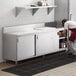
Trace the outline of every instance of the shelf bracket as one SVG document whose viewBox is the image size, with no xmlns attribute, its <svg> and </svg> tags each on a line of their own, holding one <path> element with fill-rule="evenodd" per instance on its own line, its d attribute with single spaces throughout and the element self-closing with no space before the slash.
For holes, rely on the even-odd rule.
<svg viewBox="0 0 76 76">
<path fill-rule="evenodd" d="M 36 9 L 32 9 L 32 15 L 33 15 L 37 12 L 38 8 L 34 8 Z"/>
<path fill-rule="evenodd" d="M 53 8 L 47 8 L 47 14 L 49 15 Z"/>
<path fill-rule="evenodd" d="M 15 7 L 15 16 L 17 17 L 20 12 L 21 12 L 22 8 Z"/>
</svg>

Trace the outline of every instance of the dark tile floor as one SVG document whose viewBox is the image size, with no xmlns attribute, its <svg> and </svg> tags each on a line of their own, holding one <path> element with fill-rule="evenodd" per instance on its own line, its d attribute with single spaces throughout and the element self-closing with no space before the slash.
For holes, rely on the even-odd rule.
<svg viewBox="0 0 76 76">
<path fill-rule="evenodd" d="M 19 63 L 19 64 L 14 67 L 9 68 L 5 69 L 2 70 L 8 72 L 21 76 L 31 76 L 38 73 L 51 69 L 58 67 L 63 65 L 68 64 L 72 62 L 75 62 L 76 60 L 76 56 L 75 56 L 71 54 L 69 54 L 69 55 L 64 52 L 60 52 L 62 53 L 57 53 L 49 55 L 47 55 L 43 57 L 39 57 L 27 60 L 20 62 Z"/>
</svg>

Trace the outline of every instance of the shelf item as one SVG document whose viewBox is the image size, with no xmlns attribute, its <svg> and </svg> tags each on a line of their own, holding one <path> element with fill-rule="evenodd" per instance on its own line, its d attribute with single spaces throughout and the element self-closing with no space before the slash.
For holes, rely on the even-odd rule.
<svg viewBox="0 0 76 76">
<path fill-rule="evenodd" d="M 46 8 L 47 10 L 47 14 L 49 14 L 53 8 L 57 7 L 55 6 L 19 6 L 15 7 L 16 9 L 16 16 L 19 14 L 22 9 L 32 10 L 32 15 L 34 15 L 37 11 L 39 9 Z"/>
<path fill-rule="evenodd" d="M 65 39 L 67 37 L 59 37 L 59 39 Z"/>
<path fill-rule="evenodd" d="M 66 50 L 67 51 L 69 49 L 65 48 L 60 48 L 59 51 Z"/>
<path fill-rule="evenodd" d="M 59 49 L 62 49 L 67 48 L 67 43 L 66 45 L 67 39 L 66 37 L 62 37 L 60 38 L 59 39 Z"/>
</svg>

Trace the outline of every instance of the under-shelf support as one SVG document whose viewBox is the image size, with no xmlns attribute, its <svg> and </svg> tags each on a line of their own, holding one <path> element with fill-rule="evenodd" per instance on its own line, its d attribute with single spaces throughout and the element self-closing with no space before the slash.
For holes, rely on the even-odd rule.
<svg viewBox="0 0 76 76">
<path fill-rule="evenodd" d="M 22 8 L 15 7 L 15 16 L 16 16 L 21 12 Z"/>
<path fill-rule="evenodd" d="M 47 8 L 47 12 L 48 16 L 49 14 L 52 10 L 54 8 Z"/>
<path fill-rule="evenodd" d="M 37 12 L 38 8 L 34 8 L 36 9 L 32 9 L 32 15 L 33 15 Z"/>
</svg>

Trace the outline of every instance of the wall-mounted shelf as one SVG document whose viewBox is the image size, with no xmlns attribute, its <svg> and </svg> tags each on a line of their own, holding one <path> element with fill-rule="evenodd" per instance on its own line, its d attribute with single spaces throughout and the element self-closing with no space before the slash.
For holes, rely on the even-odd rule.
<svg viewBox="0 0 76 76">
<path fill-rule="evenodd" d="M 49 14 L 53 8 L 57 7 L 55 6 L 18 6 L 16 7 L 16 11 L 15 15 L 17 16 L 19 14 L 22 9 L 32 10 L 32 15 L 34 15 L 37 11 L 39 9 L 46 8 L 47 10 L 47 14 Z"/>
</svg>

